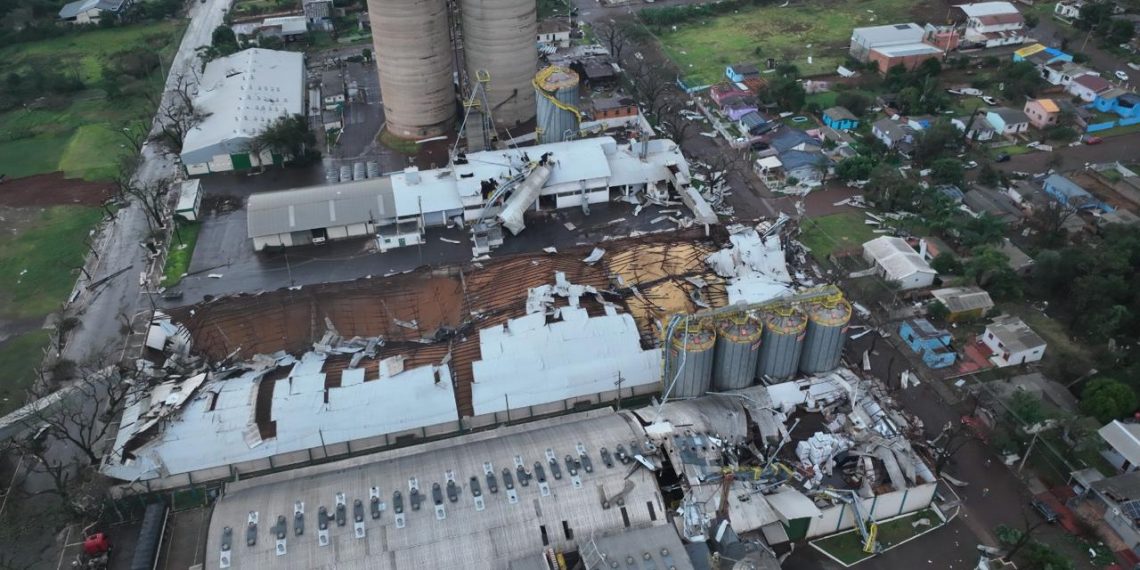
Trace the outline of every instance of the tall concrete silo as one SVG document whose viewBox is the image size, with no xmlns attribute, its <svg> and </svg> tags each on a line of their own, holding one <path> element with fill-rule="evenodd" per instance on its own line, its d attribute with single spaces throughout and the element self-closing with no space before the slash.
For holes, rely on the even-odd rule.
<svg viewBox="0 0 1140 570">
<path fill-rule="evenodd" d="M 486 85 L 487 98 L 495 125 L 501 127 L 512 127 L 536 117 L 535 96 L 531 82 L 537 68 L 537 6 L 535 0 L 461 0 L 463 43 L 463 52 L 469 77 L 475 77 L 478 70 L 486 70 L 491 78 Z"/>
<path fill-rule="evenodd" d="M 754 382 L 761 341 L 762 325 L 745 313 L 725 317 L 718 321 L 712 384 L 716 390 L 734 390 L 748 387 Z"/>
<path fill-rule="evenodd" d="M 580 119 L 580 114 L 577 108 L 579 93 L 579 77 L 577 73 L 567 68 L 556 66 L 550 66 L 538 72 L 533 81 L 533 87 L 537 100 L 537 116 L 536 133 L 539 144 L 565 141 L 577 133 Z"/>
<path fill-rule="evenodd" d="M 758 378 L 766 376 L 774 380 L 788 380 L 794 377 L 798 369 L 807 325 L 807 318 L 799 308 L 792 306 L 764 309 L 762 320 L 764 327 L 757 371 Z"/>
<path fill-rule="evenodd" d="M 831 371 L 839 366 L 846 337 L 846 332 L 851 316 L 851 306 L 843 297 L 814 304 L 808 308 L 808 322 L 799 369 L 806 374 L 813 374 Z"/>
<path fill-rule="evenodd" d="M 453 57 L 446 4 L 443 0 L 368 0 L 376 64 L 378 69 L 387 130 L 402 138 L 416 139 L 446 134 L 451 128 L 455 119 L 456 103 L 453 76 Z"/>
<path fill-rule="evenodd" d="M 714 361 L 714 351 L 716 336 L 711 324 L 705 321 L 692 321 L 678 327 L 669 346 L 669 363 L 665 371 L 663 394 L 673 384 L 672 390 L 668 392 L 668 398 L 691 398 L 703 395 L 709 390 Z"/>
</svg>

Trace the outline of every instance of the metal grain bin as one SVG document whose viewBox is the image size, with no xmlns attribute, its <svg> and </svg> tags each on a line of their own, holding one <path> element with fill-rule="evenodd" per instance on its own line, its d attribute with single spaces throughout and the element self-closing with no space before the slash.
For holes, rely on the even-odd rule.
<svg viewBox="0 0 1140 570">
<path fill-rule="evenodd" d="M 806 374 L 815 374 L 831 371 L 839 366 L 846 337 L 846 333 L 851 316 L 851 305 L 844 299 L 840 298 L 811 305 L 808 309 L 808 322 L 800 364 L 800 371 Z"/>
<path fill-rule="evenodd" d="M 742 313 L 724 318 L 718 321 L 716 326 L 717 334 L 712 382 L 713 387 L 717 390 L 732 390 L 745 388 L 753 384 L 760 352 L 762 325 L 747 314 Z"/>
<path fill-rule="evenodd" d="M 669 364 L 665 372 L 663 392 L 668 391 L 668 398 L 691 398 L 703 395 L 707 392 L 710 386 L 714 361 L 716 334 L 710 323 L 706 321 L 692 321 L 677 328 L 669 347 Z M 674 387 L 669 390 L 670 383 Z"/>
<path fill-rule="evenodd" d="M 537 99 L 536 135 L 540 144 L 559 142 L 570 139 L 577 134 L 579 115 L 578 109 L 579 85 L 579 75 L 566 67 L 550 66 L 538 72 L 533 81 L 533 85 Z"/>
<path fill-rule="evenodd" d="M 807 323 L 806 315 L 799 308 L 792 306 L 764 309 L 762 316 L 763 329 L 761 350 L 757 370 L 757 378 L 766 377 L 779 381 L 793 379 L 798 369 Z"/>
</svg>

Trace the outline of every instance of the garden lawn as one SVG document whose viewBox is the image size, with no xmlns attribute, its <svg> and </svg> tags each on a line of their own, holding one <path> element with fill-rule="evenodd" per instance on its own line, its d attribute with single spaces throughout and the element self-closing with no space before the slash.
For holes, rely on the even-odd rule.
<svg viewBox="0 0 1140 570">
<path fill-rule="evenodd" d="M 172 237 L 171 245 L 164 269 L 164 274 L 161 285 L 166 288 L 177 284 L 188 270 L 201 227 L 200 223 L 179 221 L 177 227 L 178 237 Z"/>
<path fill-rule="evenodd" d="M 63 170 L 68 178 L 80 177 L 89 180 L 101 180 L 112 179 L 118 171 L 118 157 L 129 150 L 122 135 L 106 124 L 93 124 L 80 127 L 70 141 L 58 165 L 58 170 Z"/>
<path fill-rule="evenodd" d="M 43 350 L 50 342 L 49 331 L 38 330 L 10 338 L 0 344 L 0 370 L 6 371 L 0 385 L 0 415 L 4 415 L 22 406 L 25 402 L 27 389 L 31 388 L 36 379 L 35 370 L 39 368 L 43 358 Z"/>
<path fill-rule="evenodd" d="M 905 540 L 924 533 L 942 524 L 941 519 L 931 509 L 925 509 L 878 525 L 877 541 L 885 550 L 895 546 Z M 851 531 L 842 534 L 818 540 L 811 544 L 830 554 L 846 564 L 852 564 L 873 556 L 863 551 L 863 541 L 857 532 Z M 923 518 L 929 519 L 931 526 L 925 526 L 916 528 L 912 527 L 912 523 Z"/>
<path fill-rule="evenodd" d="M 164 51 L 164 62 L 169 63 L 170 47 L 179 41 L 184 24 L 176 21 L 164 21 L 158 23 L 134 25 L 105 29 L 94 29 L 38 41 L 21 43 L 0 49 L 0 71 L 8 72 L 32 65 L 48 65 L 62 72 L 75 72 L 88 85 L 100 80 L 103 61 L 108 56 L 124 50 L 140 47 Z"/>
<path fill-rule="evenodd" d="M 859 212 L 845 212 L 820 217 L 812 218 L 804 223 L 800 241 L 805 245 L 810 248 L 813 256 L 818 261 L 825 261 L 834 252 L 860 247 L 864 243 L 879 236 L 872 231 L 873 227 L 865 224 L 863 215 Z"/>
<path fill-rule="evenodd" d="M 102 211 L 97 208 L 74 206 L 58 206 L 45 209 L 37 225 L 14 237 L 6 235 L 0 236 L 0 317 L 21 318 L 43 316 L 57 309 L 70 293 L 75 283 L 74 269 L 83 264 L 87 251 L 86 240 L 90 231 L 101 219 Z"/>
<path fill-rule="evenodd" d="M 715 83 L 721 79 L 726 65 L 744 62 L 763 64 L 768 57 L 795 64 L 804 75 L 830 74 L 845 60 L 848 50 L 851 30 L 856 27 L 888 24 L 913 19 L 910 13 L 915 4 L 906 0 L 808 0 L 783 8 L 773 4 L 744 8 L 735 13 L 700 19 L 691 24 L 677 25 L 675 31 L 671 29 L 655 29 L 665 51 L 678 66 L 684 79 L 691 85 Z M 808 55 L 813 57 L 813 63 L 807 61 Z"/>
<path fill-rule="evenodd" d="M 45 136 L 9 141 L 0 141 L 0 173 L 10 178 L 15 178 L 57 171 L 60 159 L 64 153 L 71 138 L 70 134 L 58 136 Z"/>
</svg>

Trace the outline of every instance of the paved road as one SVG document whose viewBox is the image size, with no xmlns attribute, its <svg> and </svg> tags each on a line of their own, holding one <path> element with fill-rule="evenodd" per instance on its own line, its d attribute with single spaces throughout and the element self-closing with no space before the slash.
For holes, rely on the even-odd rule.
<svg viewBox="0 0 1140 570">
<path fill-rule="evenodd" d="M 1070 53 L 1081 52 L 1089 56 L 1089 65 L 1103 72 L 1105 77 L 1110 80 L 1115 81 L 1112 73 L 1117 70 L 1123 70 L 1136 79 L 1132 71 L 1125 66 L 1125 61 L 1114 55 L 1099 49 L 1100 39 L 1095 37 L 1088 38 L 1088 33 L 1064 24 L 1050 17 L 1043 17 L 1031 35 L 1041 43 L 1054 47 L 1060 48 L 1063 39 L 1068 38 L 1069 42 L 1066 52 Z"/>
<path fill-rule="evenodd" d="M 76 362 L 83 363 L 104 355 L 117 357 L 125 341 L 120 331 L 121 315 L 133 315 L 142 304 L 139 274 L 146 268 L 146 252 L 140 245 L 149 232 L 145 215 L 141 208 L 133 204 L 121 211 L 106 231 L 97 266 L 92 273 L 95 282 L 125 268 L 131 269 L 110 279 L 77 301 L 82 304 L 81 325 L 73 332 L 63 351 L 63 356 Z M 178 51 L 172 60 L 162 104 L 170 100 L 170 90 L 185 72 L 189 78 L 197 75 L 188 72 L 197 60 L 196 47 L 209 44 L 212 31 L 220 24 L 231 0 L 208 0 L 204 4 L 196 2 L 190 4 L 190 21 Z M 143 160 L 136 176 L 140 181 L 151 181 L 173 177 L 176 171 L 174 163 L 158 149 L 157 145 L 148 143 L 142 150 Z"/>
<path fill-rule="evenodd" d="M 1129 134 L 1106 138 L 1102 144 L 1058 148 L 1050 152 L 1035 152 L 1014 156 L 1007 162 L 994 164 L 999 169 L 1005 171 L 1020 171 L 1034 174 L 1044 172 L 1052 168 L 1049 164 L 1050 160 L 1055 160 L 1054 156 L 1062 156 L 1062 161 L 1058 169 L 1064 171 L 1082 168 L 1085 164 L 1118 161 L 1126 162 L 1140 160 L 1140 133 Z"/>
</svg>

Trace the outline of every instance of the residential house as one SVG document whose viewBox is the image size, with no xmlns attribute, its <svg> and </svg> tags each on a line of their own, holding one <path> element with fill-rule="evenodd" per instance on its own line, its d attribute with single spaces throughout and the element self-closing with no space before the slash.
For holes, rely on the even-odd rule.
<svg viewBox="0 0 1140 570">
<path fill-rule="evenodd" d="M 995 306 L 993 301 L 988 292 L 976 286 L 967 286 L 936 289 L 930 292 L 933 298 L 947 308 L 948 312 L 947 320 L 954 322 L 966 321 L 980 319 Z"/>
<path fill-rule="evenodd" d="M 988 347 L 992 353 L 990 359 L 997 367 L 1004 367 L 1024 364 L 1042 360 L 1046 347 L 1046 342 L 1018 317 L 1003 315 L 994 319 L 985 329 L 979 337 L 979 342 Z"/>
<path fill-rule="evenodd" d="M 849 49 L 850 55 L 858 61 L 865 62 L 870 61 L 870 53 L 872 49 L 893 46 L 921 43 L 925 33 L 923 28 L 914 23 L 905 23 L 903 24 L 893 24 L 869 27 L 862 27 L 853 29 Z"/>
<path fill-rule="evenodd" d="M 334 5 L 333 0 L 302 0 L 303 13 L 310 26 L 322 29 L 331 28 L 331 19 L 333 15 L 333 9 Z"/>
<path fill-rule="evenodd" d="M 322 103 L 323 108 L 327 110 L 338 110 L 346 101 L 346 85 L 344 79 L 343 72 L 338 68 L 334 68 L 323 71 L 321 83 Z"/>
<path fill-rule="evenodd" d="M 1062 0 L 1054 5 L 1053 17 L 1072 23 L 1079 18 L 1080 13 L 1080 9 L 1084 4 L 1083 0 Z"/>
<path fill-rule="evenodd" d="M 978 187 L 972 189 L 965 193 L 963 204 L 977 215 L 986 214 L 999 219 L 1009 225 L 1016 226 L 1023 222 L 1026 216 L 1019 206 L 1003 192 L 994 189 Z"/>
<path fill-rule="evenodd" d="M 1136 472 L 1140 467 L 1140 424 L 1132 422 L 1122 422 L 1118 420 L 1114 420 L 1098 430 L 1100 437 L 1110 446 L 1100 454 L 1120 472 Z"/>
<path fill-rule="evenodd" d="M 1046 81 L 1053 85 L 1057 85 L 1068 87 L 1074 79 L 1082 75 L 1093 73 L 1090 69 L 1081 65 L 1070 62 L 1053 62 L 1045 66 L 1041 69 L 1043 77 Z"/>
<path fill-rule="evenodd" d="M 231 27 L 236 36 L 249 38 L 272 37 L 279 38 L 285 41 L 294 41 L 304 38 L 308 31 L 308 19 L 302 15 L 296 16 L 270 17 L 257 21 L 234 23 Z"/>
<path fill-rule="evenodd" d="M 1039 69 L 1054 63 L 1059 63 L 1072 62 L 1073 56 L 1055 48 L 1050 48 L 1042 44 L 1037 43 L 1017 50 L 1013 53 L 1012 59 L 1016 62 L 1027 61 L 1034 64 Z"/>
<path fill-rule="evenodd" d="M 1052 174 L 1043 181 L 1043 188 L 1046 193 L 1063 206 L 1078 209 L 1100 209 L 1104 211 L 1112 211 L 1113 209 L 1096 198 L 1085 189 L 1068 178 L 1058 174 Z"/>
<path fill-rule="evenodd" d="M 557 18 L 544 20 L 538 23 L 537 32 L 537 43 L 544 44 L 560 48 L 568 48 L 570 44 L 572 27 L 565 19 Z"/>
<path fill-rule="evenodd" d="M 1140 117 L 1140 96 L 1135 93 L 1118 88 L 1113 88 L 1098 95 L 1092 105 L 1099 111 L 1105 113 L 1114 113 L 1122 117 L 1127 118 Z"/>
<path fill-rule="evenodd" d="M 783 168 L 783 165 L 778 156 L 772 155 L 756 159 L 753 167 L 756 174 L 769 189 L 781 189 L 786 183 L 786 174 Z"/>
<path fill-rule="evenodd" d="M 1023 111 L 1004 107 L 997 107 L 987 111 L 985 116 L 987 121 L 994 126 L 996 132 L 1006 136 L 1024 132 L 1028 130 L 1029 124 L 1028 118 Z"/>
<path fill-rule="evenodd" d="M 617 80 L 618 74 L 614 64 L 605 59 L 593 58 L 587 60 L 576 62 L 571 65 L 571 69 L 576 71 L 587 86 L 592 87 L 605 86 L 614 84 Z"/>
<path fill-rule="evenodd" d="M 64 5 L 58 13 L 58 18 L 63 21 L 79 24 L 92 24 L 99 23 L 104 14 L 109 14 L 115 16 L 122 14 L 131 4 L 130 0 L 78 0 Z"/>
<path fill-rule="evenodd" d="M 833 165 L 828 157 L 817 149 L 813 152 L 811 151 L 791 150 L 782 152 L 778 155 L 783 167 L 786 178 L 795 178 L 801 185 L 812 186 L 820 184 L 823 180 L 825 175 L 831 171 Z"/>
<path fill-rule="evenodd" d="M 1132 471 L 1106 478 L 1099 470 L 1090 467 L 1071 473 L 1073 488 L 1078 491 L 1077 497 L 1072 501 L 1080 503 L 1083 509 L 1099 515 L 1104 524 L 1118 537 L 1121 544 L 1125 546 L 1120 552 L 1134 559 L 1138 558 L 1137 553 L 1140 549 L 1140 472 Z"/>
<path fill-rule="evenodd" d="M 931 286 L 937 274 L 922 257 L 902 238 L 891 236 L 881 236 L 863 244 L 863 258 L 877 270 L 875 271 L 886 280 L 897 284 L 901 290 L 919 289 Z"/>
<path fill-rule="evenodd" d="M 965 194 L 958 186 L 949 184 L 943 184 L 934 187 L 934 191 L 944 196 L 955 204 L 960 204 L 964 201 Z"/>
<path fill-rule="evenodd" d="M 943 25 L 939 26 L 928 22 L 924 27 L 924 42 L 936 47 L 945 54 L 958 49 L 961 39 L 961 35 L 959 29 L 953 25 Z"/>
<path fill-rule="evenodd" d="M 998 245 L 996 249 L 1007 257 L 1007 266 L 1016 273 L 1024 277 L 1028 276 L 1032 272 L 1035 262 L 1031 257 L 1011 242 L 1010 238 L 1003 238 L 1002 242 Z"/>
<path fill-rule="evenodd" d="M 722 100 L 721 109 L 722 113 L 732 121 L 736 122 L 740 121 L 742 117 L 750 113 L 755 114 L 759 114 L 759 108 L 753 97 L 736 97 Z"/>
<path fill-rule="evenodd" d="M 900 337 L 915 353 L 920 354 L 925 364 L 934 369 L 943 368 L 953 365 L 956 360 L 956 353 L 952 347 L 952 337 L 948 331 L 934 327 L 927 319 L 921 318 L 903 320 L 898 331 Z"/>
<path fill-rule="evenodd" d="M 1020 44 L 1024 42 L 1026 38 L 1024 19 L 1015 6 L 1008 2 L 995 1 L 954 6 L 965 18 L 965 30 L 963 34 L 963 42 L 987 48 Z"/>
<path fill-rule="evenodd" d="M 833 129 L 841 131 L 852 130 L 857 128 L 859 124 L 859 119 L 850 111 L 844 107 L 836 106 L 825 110 L 822 115 L 823 123 Z"/>
<path fill-rule="evenodd" d="M 743 83 L 748 80 L 752 79 L 756 79 L 760 77 L 760 71 L 756 65 L 748 63 L 740 63 L 727 66 L 725 70 L 725 75 L 732 83 Z"/>
<path fill-rule="evenodd" d="M 709 87 L 708 94 L 710 99 L 719 106 L 723 106 L 724 102 L 727 101 L 742 98 L 752 98 L 754 94 L 750 91 L 736 87 L 733 83 L 722 82 Z"/>
<path fill-rule="evenodd" d="M 942 59 L 945 52 L 941 48 L 921 42 L 907 44 L 877 47 L 872 49 L 868 57 L 869 61 L 874 63 L 877 67 L 879 72 L 884 74 L 893 67 L 900 66 L 908 70 L 913 70 L 929 59 Z"/>
<path fill-rule="evenodd" d="M 609 98 L 598 98 L 592 100 L 594 119 L 605 119 L 635 117 L 639 114 L 639 110 L 635 100 L 628 97 L 613 97 Z"/>
<path fill-rule="evenodd" d="M 1075 79 L 1067 86 L 1067 92 L 1077 97 L 1086 102 L 1092 102 L 1096 100 L 1099 95 L 1108 91 L 1112 88 L 1112 84 L 1102 77 L 1096 74 L 1090 73 L 1073 78 Z"/>
<path fill-rule="evenodd" d="M 1034 128 L 1041 129 L 1057 125 L 1060 119 L 1061 114 L 1061 110 L 1057 103 L 1050 99 L 1034 99 L 1027 102 L 1023 110 L 1024 114 L 1028 117 L 1030 123 Z"/>
<path fill-rule="evenodd" d="M 893 149 L 897 149 L 903 144 L 912 145 L 914 141 L 913 133 L 913 129 L 898 122 L 888 117 L 878 120 L 872 124 L 872 134 L 889 148 Z"/>
<path fill-rule="evenodd" d="M 1050 378 L 1039 372 L 1031 372 L 1024 374 L 1020 374 L 998 382 L 987 383 L 986 389 L 995 395 L 1001 400 L 1009 403 L 1010 399 L 1019 392 L 1031 395 L 1067 414 L 1072 415 L 1079 414 L 1079 404 L 1076 398 L 1064 384 Z"/>
<path fill-rule="evenodd" d="M 961 117 L 951 119 L 951 123 L 960 131 L 965 132 L 969 127 L 969 130 L 966 135 L 967 140 L 972 141 L 984 142 L 992 140 L 996 133 L 996 129 L 986 120 L 984 113 L 980 113 L 974 117 L 973 122 L 970 121 L 970 117 Z"/>
<path fill-rule="evenodd" d="M 938 119 L 936 117 L 929 115 L 919 115 L 917 116 L 909 116 L 905 118 L 906 125 L 916 132 L 923 131 L 929 128 L 936 123 Z"/>
<path fill-rule="evenodd" d="M 760 113 L 753 111 L 745 114 L 739 118 L 738 123 L 740 130 L 747 135 L 758 135 L 768 130 L 767 126 L 768 122 Z"/>
</svg>

